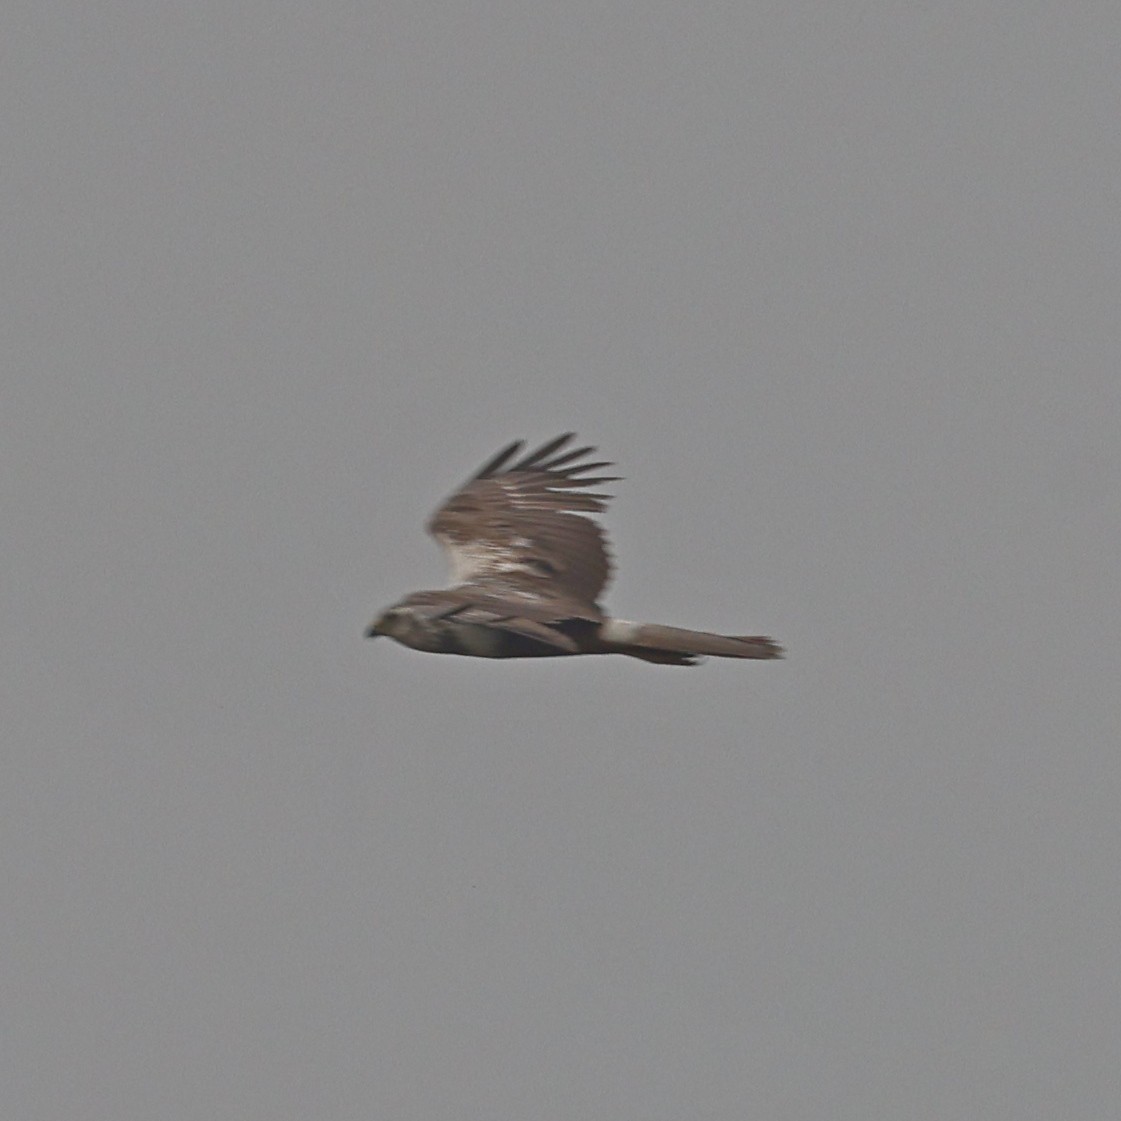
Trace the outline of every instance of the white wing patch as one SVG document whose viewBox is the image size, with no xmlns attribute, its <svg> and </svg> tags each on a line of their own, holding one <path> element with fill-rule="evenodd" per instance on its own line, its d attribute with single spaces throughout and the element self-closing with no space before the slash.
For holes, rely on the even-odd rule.
<svg viewBox="0 0 1121 1121">
<path fill-rule="evenodd" d="M 454 543 L 445 537 L 440 537 L 448 555 L 451 569 L 451 582 L 453 586 L 470 582 L 482 575 L 497 575 L 513 573 L 539 574 L 532 566 L 524 563 L 516 552 L 505 546 L 489 545 L 482 542 L 473 542 L 465 544 Z M 529 540 L 518 538 L 512 544 L 530 546 Z"/>
</svg>

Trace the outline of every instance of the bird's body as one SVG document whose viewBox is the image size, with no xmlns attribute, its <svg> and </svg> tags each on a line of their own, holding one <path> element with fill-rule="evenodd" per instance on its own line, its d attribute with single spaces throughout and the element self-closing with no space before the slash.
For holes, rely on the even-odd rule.
<svg viewBox="0 0 1121 1121">
<path fill-rule="evenodd" d="M 609 497 L 583 489 L 617 479 L 584 475 L 611 464 L 583 462 L 594 448 L 564 450 L 573 438 L 568 433 L 515 461 L 524 444 L 516 441 L 490 460 L 434 514 L 428 528 L 450 555 L 454 585 L 446 589 L 415 592 L 385 610 L 366 631 L 368 636 L 385 635 L 420 651 L 492 658 L 511 658 L 618 653 L 661 664 L 691 665 L 701 656 L 766 659 L 782 657 L 781 647 L 763 636 L 727 636 L 608 618 L 597 602 L 612 570 L 603 531 L 587 514 L 602 512 Z"/>
</svg>

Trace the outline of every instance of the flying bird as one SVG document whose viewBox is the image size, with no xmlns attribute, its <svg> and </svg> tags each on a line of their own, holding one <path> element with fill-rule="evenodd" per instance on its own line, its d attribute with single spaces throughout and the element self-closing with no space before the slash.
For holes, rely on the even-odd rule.
<svg viewBox="0 0 1121 1121">
<path fill-rule="evenodd" d="M 613 570 L 603 530 L 590 516 L 602 512 L 611 496 L 588 489 L 620 478 L 593 474 L 613 464 L 589 461 L 595 447 L 570 448 L 574 433 L 566 433 L 523 456 L 524 441 L 514 441 L 490 459 L 436 511 L 426 528 L 447 551 L 452 569 L 452 587 L 412 593 L 383 611 L 365 632 L 369 638 L 384 635 L 420 651 L 492 658 L 513 658 L 616 653 L 663 665 L 693 665 L 703 656 L 749 659 L 782 658 L 783 650 L 770 637 L 724 635 L 610 618 L 597 602 Z"/>
</svg>

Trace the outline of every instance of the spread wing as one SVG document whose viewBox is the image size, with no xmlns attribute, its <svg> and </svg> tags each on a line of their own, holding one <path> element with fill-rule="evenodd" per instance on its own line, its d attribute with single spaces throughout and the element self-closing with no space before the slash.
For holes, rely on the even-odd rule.
<svg viewBox="0 0 1121 1121">
<path fill-rule="evenodd" d="M 525 443 L 516 440 L 493 457 L 434 514 L 427 527 L 449 554 L 453 583 L 495 587 L 510 592 L 574 600 L 592 606 L 607 583 L 611 568 L 605 536 L 599 524 L 584 515 L 602 512 L 611 496 L 584 489 L 615 480 L 619 477 L 587 475 L 612 464 L 587 461 L 594 447 L 567 448 L 575 434 L 567 433 L 521 457 Z"/>
</svg>

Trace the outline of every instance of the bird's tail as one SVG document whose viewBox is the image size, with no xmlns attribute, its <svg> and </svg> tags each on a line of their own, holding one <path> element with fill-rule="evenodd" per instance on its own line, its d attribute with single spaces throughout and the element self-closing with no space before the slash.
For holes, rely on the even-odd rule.
<svg viewBox="0 0 1121 1121">
<path fill-rule="evenodd" d="M 600 625 L 599 636 L 605 653 L 619 653 L 660 664 L 695 665 L 699 657 L 708 656 L 747 659 L 774 659 L 783 657 L 783 649 L 770 638 L 762 636 L 728 636 L 655 624 L 642 624 L 612 618 Z"/>
</svg>

